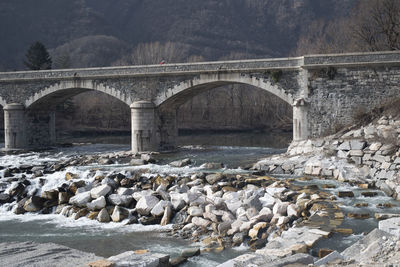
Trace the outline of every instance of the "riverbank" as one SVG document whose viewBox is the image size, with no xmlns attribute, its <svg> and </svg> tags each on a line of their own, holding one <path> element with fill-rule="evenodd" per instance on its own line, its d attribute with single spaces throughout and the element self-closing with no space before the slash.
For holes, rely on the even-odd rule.
<svg viewBox="0 0 400 267">
<path fill-rule="evenodd" d="M 400 120 L 389 116 L 384 116 L 360 128 L 353 127 L 328 137 L 292 143 L 285 154 L 265 158 L 254 165 L 254 169 L 266 174 L 287 174 L 299 176 L 303 175 L 338 181 L 351 184 L 358 188 L 367 190 L 364 195 L 367 199 L 374 196 L 373 190 L 382 190 L 386 195 L 398 200 L 400 199 L 400 155 L 398 139 L 400 131 Z M 335 266 L 353 263 L 357 265 L 362 264 L 372 266 L 377 266 L 383 263 L 399 264 L 399 257 L 396 247 L 400 242 L 399 237 L 398 214 L 385 211 L 384 207 L 390 207 L 389 203 L 382 203 L 382 211 L 372 214 L 379 221 L 379 228 L 383 232 L 375 231 L 341 253 L 333 253 L 330 259 L 325 259 L 324 264 L 335 261 Z M 368 218 L 372 215 L 364 212 L 369 203 L 360 203 L 354 202 L 354 209 L 352 214 L 346 214 L 362 220 Z M 345 197 L 352 198 L 356 195 L 355 191 L 342 192 Z"/>
<path fill-rule="evenodd" d="M 355 130 L 321 140 L 312 140 L 292 144 L 287 153 L 267 158 L 255 164 L 253 170 L 226 168 L 221 161 L 201 162 L 188 152 L 189 158 L 167 158 L 163 155 L 152 154 L 134 155 L 128 152 L 81 155 L 67 154 L 55 157 L 42 158 L 41 154 L 17 155 L 2 159 L 3 168 L 0 172 L 0 199 L 1 211 L 5 214 L 22 214 L 16 216 L 29 216 L 33 214 L 60 214 L 78 223 L 91 221 L 96 227 L 110 225 L 120 228 L 138 225 L 153 225 L 160 227 L 172 237 L 182 240 L 190 240 L 201 253 L 219 253 L 235 246 L 241 247 L 244 255 L 235 260 L 246 263 L 262 260 L 270 264 L 284 260 L 313 263 L 316 256 L 323 256 L 335 249 L 342 250 L 347 242 L 353 243 L 362 237 L 362 232 L 368 232 L 377 227 L 379 223 L 373 218 L 377 213 L 382 219 L 399 215 L 398 203 L 391 200 L 375 186 L 377 181 L 371 176 L 363 176 L 365 169 L 353 164 L 358 157 L 381 158 L 376 156 L 389 157 L 396 171 L 396 151 L 389 155 L 384 143 L 373 153 L 369 153 L 372 142 L 364 138 L 354 138 Z M 340 246 L 333 249 L 324 249 L 325 239 Z M 176 255 L 170 261 L 175 264 L 180 264 L 186 260 Z M 225 148 L 224 153 L 239 153 L 231 148 Z M 345 151 L 349 157 L 345 159 L 337 157 Z M 371 163 L 381 173 L 381 164 Z M 243 148 L 251 156 L 255 149 Z M 396 123 L 388 119 L 388 126 L 395 127 Z M 359 146 L 364 155 L 354 151 Z M 362 227 L 357 226 L 361 220 L 365 220 Z M 380 137 L 378 129 L 374 141 Z M 194 256 L 201 262 L 201 256 Z M 225 264 L 235 264 L 233 260 Z M 204 148 L 198 147 L 203 154 Z"/>
</svg>

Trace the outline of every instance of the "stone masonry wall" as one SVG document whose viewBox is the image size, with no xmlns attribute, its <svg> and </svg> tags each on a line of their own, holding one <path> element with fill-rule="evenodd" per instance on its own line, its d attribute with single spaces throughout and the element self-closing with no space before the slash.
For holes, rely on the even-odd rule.
<svg viewBox="0 0 400 267">
<path fill-rule="evenodd" d="M 393 97 L 398 97 L 400 93 L 400 67 L 393 67 L 374 66 L 376 67 L 328 68 L 309 71 L 309 102 L 308 119 L 311 137 L 316 137 L 323 136 L 342 126 L 349 125 L 354 122 L 354 116 L 357 112 L 364 111 L 368 111 L 380 105 L 385 101 Z"/>
</svg>

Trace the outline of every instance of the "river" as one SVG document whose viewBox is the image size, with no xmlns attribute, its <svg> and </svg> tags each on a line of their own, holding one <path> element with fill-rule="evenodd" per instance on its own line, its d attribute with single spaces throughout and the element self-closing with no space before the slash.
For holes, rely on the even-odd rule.
<svg viewBox="0 0 400 267">
<path fill-rule="evenodd" d="M 59 215 L 39 215 L 35 214 L 15 215 L 4 205 L 0 209 L 0 242 L 23 241 L 33 241 L 41 243 L 52 242 L 67 246 L 106 257 L 130 250 L 144 249 L 176 256 L 189 246 L 200 246 L 202 245 L 168 236 L 161 227 L 135 225 L 125 226 L 115 223 L 102 224 L 83 218 L 76 220 Z M 155 173 L 159 172 L 172 174 L 178 172 L 193 173 L 198 171 L 198 166 L 206 162 L 221 162 L 226 165 L 225 172 L 243 172 L 239 167 L 252 163 L 265 156 L 284 152 L 292 137 L 288 134 L 242 133 L 225 134 L 204 134 L 179 136 L 180 149 L 171 153 L 158 155 L 158 164 L 151 166 L 151 171 Z M 19 166 L 25 164 L 34 164 L 39 165 L 44 162 L 53 161 L 79 154 L 94 154 L 125 150 L 129 150 L 130 136 L 113 137 L 78 138 L 63 140 L 76 144 L 72 147 L 59 148 L 49 151 L 35 152 L 18 155 L 3 155 L 0 159 L 0 166 Z M 220 253 L 203 253 L 199 256 L 191 258 L 184 266 L 214 266 L 249 250 L 245 247 L 224 250 Z M 171 161 L 190 157 L 196 164 L 188 168 L 172 168 L 167 165 Z M 101 167 L 115 169 L 131 168 L 125 164 L 116 164 Z M 84 172 L 93 166 L 83 166 L 73 169 L 75 173 Z M 64 172 L 57 175 L 63 180 Z"/>
<path fill-rule="evenodd" d="M 124 226 L 120 223 L 113 223 L 103 224 L 84 218 L 76 220 L 59 215 L 40 215 L 34 214 L 16 215 L 9 211 L 7 205 L 2 205 L 0 209 L 0 242 L 21 241 L 52 242 L 89 252 L 106 257 L 129 250 L 146 249 L 175 256 L 189 246 L 201 246 L 201 244 L 195 243 L 168 236 L 166 227 L 134 225 Z M 240 167 L 252 163 L 265 156 L 284 152 L 290 141 L 290 136 L 281 134 L 270 135 L 262 133 L 234 133 L 236 134 L 198 135 L 189 135 L 181 136 L 179 140 L 180 149 L 174 152 L 159 155 L 157 164 L 146 165 L 147 172 L 171 175 L 178 173 L 192 174 L 198 172 L 201 164 L 207 162 L 224 162 L 225 168 L 221 171 L 235 173 L 247 172 Z M 298 183 L 317 184 L 321 189 L 323 184 L 333 184 L 334 188 L 323 189 L 335 195 L 339 190 L 349 190 L 355 192 L 355 198 L 338 198 L 337 202 L 343 213 L 354 212 L 365 212 L 371 214 L 371 218 L 363 221 L 347 218 L 342 223 L 341 228 L 351 228 L 355 231 L 353 235 L 345 236 L 335 233 L 332 238 L 320 241 L 315 248 L 327 248 L 336 249 L 340 251 L 377 226 L 377 221 L 373 218 L 373 214 L 382 210 L 375 205 L 385 203 L 392 203 L 394 207 L 384 210 L 390 213 L 400 213 L 399 203 L 386 196 L 382 192 L 377 190 L 378 195 L 372 198 L 368 198 L 361 195 L 362 189 L 334 181 L 314 179 L 307 181 L 298 181 Z M 114 151 L 129 150 L 130 137 L 101 137 L 69 140 L 76 143 L 73 147 L 59 148 L 50 151 L 34 152 L 18 155 L 3 155 L 0 159 L 0 166 L 18 166 L 26 163 L 40 165 L 44 162 L 53 161 L 79 154 L 88 154 L 105 153 Z M 184 266 L 215 266 L 235 256 L 248 252 L 248 248 L 243 246 L 238 248 L 226 249 L 220 253 L 203 253 L 199 256 L 191 258 Z M 76 173 L 84 173 L 93 168 L 121 169 L 144 168 L 130 166 L 124 163 L 116 163 L 111 165 L 81 166 L 67 170 Z M 171 161 L 184 158 L 190 158 L 195 162 L 191 167 L 174 168 L 167 165 Z M 55 183 L 64 179 L 65 172 L 60 172 L 47 176 L 49 187 Z M 355 208 L 354 203 L 367 202 L 369 207 Z M 284 175 L 281 179 L 293 178 Z"/>
</svg>

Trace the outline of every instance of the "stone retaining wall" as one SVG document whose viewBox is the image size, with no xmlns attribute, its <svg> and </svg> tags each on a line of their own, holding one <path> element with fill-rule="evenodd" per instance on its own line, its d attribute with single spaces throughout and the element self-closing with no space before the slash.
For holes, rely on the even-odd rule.
<svg viewBox="0 0 400 267">
<path fill-rule="evenodd" d="M 400 200 L 400 147 L 397 142 L 400 132 L 400 120 L 396 120 L 390 117 L 384 116 L 376 122 L 355 130 L 348 131 L 347 133 L 334 136 L 330 136 L 322 139 L 316 139 L 297 142 L 293 142 L 285 155 L 281 155 L 263 160 L 255 164 L 254 168 L 271 173 L 282 174 L 307 175 L 330 177 L 346 182 L 363 183 L 378 187 L 388 195 Z"/>
</svg>

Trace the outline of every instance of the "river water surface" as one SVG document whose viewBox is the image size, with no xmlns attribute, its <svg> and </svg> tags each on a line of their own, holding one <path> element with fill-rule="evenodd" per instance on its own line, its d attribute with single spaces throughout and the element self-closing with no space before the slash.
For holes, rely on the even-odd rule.
<svg viewBox="0 0 400 267">
<path fill-rule="evenodd" d="M 33 241 L 41 243 L 52 242 L 89 252 L 105 257 L 117 254 L 128 250 L 147 249 L 153 252 L 165 253 L 176 257 L 186 248 L 191 246 L 198 247 L 202 245 L 168 236 L 166 232 L 168 227 L 132 225 L 123 226 L 119 223 L 113 223 L 103 224 L 83 218 L 76 220 L 59 215 L 40 215 L 36 214 L 14 215 L 5 204 L 0 209 L 0 242 L 23 241 Z M 180 149 L 174 152 L 158 155 L 158 164 L 146 165 L 150 172 L 167 174 L 186 173 L 194 173 L 198 171 L 200 165 L 206 162 L 220 162 L 225 164 L 224 172 L 244 172 L 239 167 L 253 163 L 263 157 L 273 154 L 284 152 L 292 137 L 288 134 L 280 135 L 271 135 L 263 133 L 236 133 L 234 134 L 206 134 L 181 136 L 179 140 Z M 28 153 L 19 155 L 3 155 L 0 159 L 0 166 L 17 166 L 25 164 L 33 164 L 40 165 L 44 162 L 54 161 L 80 154 L 96 154 L 117 151 L 129 150 L 130 136 L 120 137 L 75 138 L 67 141 L 76 143 L 73 147 L 59 148 L 49 151 Z M 245 246 L 232 249 L 227 249 L 220 253 L 203 253 L 199 256 L 190 259 L 184 266 L 215 266 L 233 257 L 249 251 Z M 182 168 L 173 168 L 166 165 L 171 161 L 184 158 L 190 158 L 195 162 L 194 166 Z M 65 172 L 54 173 L 52 178 L 48 178 L 49 187 L 56 182 L 64 179 Z M 128 164 L 117 164 L 102 166 L 94 166 L 112 169 L 131 169 Z M 81 166 L 68 170 L 77 173 L 82 173 L 94 167 L 92 166 Z"/>
<path fill-rule="evenodd" d="M 11 212 L 9 206 L 4 205 L 0 207 L 0 242 L 20 241 L 53 242 L 106 257 L 129 250 L 148 249 L 153 252 L 165 253 L 175 257 L 186 248 L 192 246 L 198 247 L 202 245 L 168 236 L 166 231 L 170 227 L 132 225 L 124 226 L 120 223 L 113 223 L 103 224 L 84 218 L 76 220 L 59 215 L 40 215 L 34 214 L 16 215 Z M 255 162 L 259 159 L 270 155 L 284 152 L 291 139 L 291 135 L 270 135 L 263 133 L 252 134 L 244 133 L 235 134 L 203 135 L 189 135 L 180 137 L 180 147 L 178 151 L 156 156 L 159 160 L 157 164 L 146 165 L 147 172 L 170 175 L 177 174 L 190 174 L 198 172 L 202 163 L 209 162 L 221 162 L 225 164 L 225 168 L 218 171 L 238 173 L 245 172 L 241 167 Z M 81 143 L 72 147 L 55 149 L 51 151 L 39 152 L 34 152 L 18 155 L 4 155 L 0 157 L 0 166 L 17 166 L 25 164 L 33 164 L 40 165 L 44 162 L 55 161 L 78 154 L 94 154 L 125 150 L 129 150 L 130 137 L 112 138 L 75 139 L 70 141 Z M 333 181 L 314 179 L 310 181 L 298 182 L 320 185 L 327 183 L 334 184 L 337 188 L 327 189 L 330 193 L 335 194 L 340 190 L 350 190 L 355 192 L 355 198 L 349 199 L 338 199 L 338 204 L 344 213 L 358 211 L 373 214 L 380 211 L 376 204 L 391 202 L 396 206 L 384 212 L 400 213 L 399 203 L 386 196 L 378 190 L 378 196 L 374 198 L 366 198 L 360 195 L 361 189 Z M 354 229 L 354 235 L 346 236 L 336 234 L 330 239 L 323 240 L 318 244 L 317 249 L 322 247 L 341 250 L 357 240 L 365 233 L 377 226 L 377 221 L 373 218 L 365 220 L 346 219 L 341 227 Z M 248 252 L 248 248 L 244 246 L 237 248 L 224 250 L 220 253 L 203 253 L 199 256 L 190 259 L 184 266 L 214 266 L 240 254 Z M 143 167 L 134 167 L 121 163 L 102 166 L 89 166 L 69 167 L 68 171 L 75 173 L 84 173 L 94 168 L 126 170 Z M 190 167 L 174 168 L 167 165 L 171 161 L 184 158 L 190 158 L 196 163 Z M 51 186 L 63 181 L 66 171 L 48 175 L 46 185 Z M 356 202 L 366 202 L 370 204 L 368 208 L 353 208 Z M 282 179 L 292 178 L 283 175 Z"/>
</svg>

